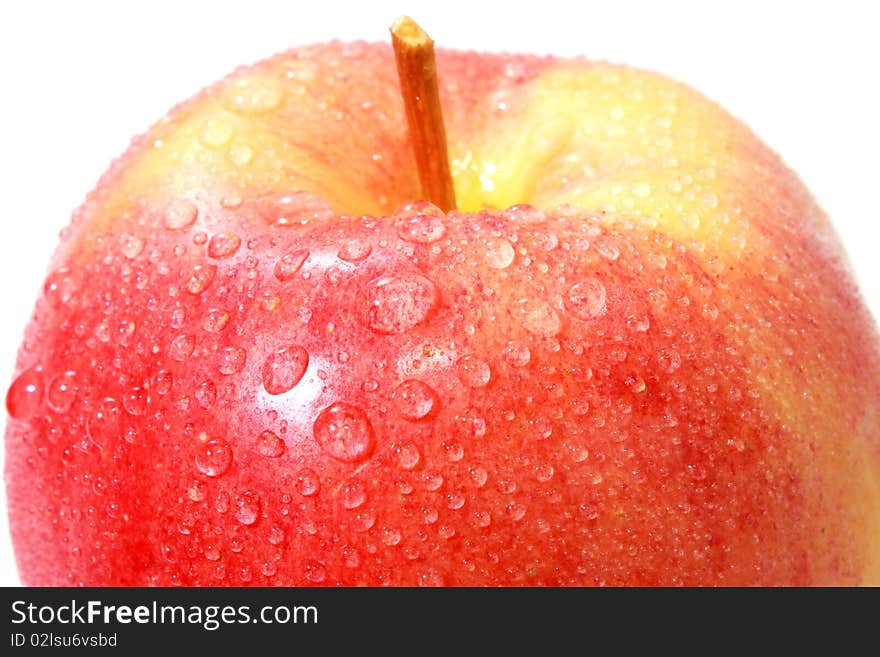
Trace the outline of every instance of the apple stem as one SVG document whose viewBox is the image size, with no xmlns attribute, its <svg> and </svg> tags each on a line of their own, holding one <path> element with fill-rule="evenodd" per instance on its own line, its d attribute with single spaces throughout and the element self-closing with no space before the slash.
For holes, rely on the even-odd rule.
<svg viewBox="0 0 880 657">
<path fill-rule="evenodd" d="M 409 17 L 403 16 L 396 21 L 391 28 L 392 40 L 409 129 L 423 195 L 446 213 L 456 208 L 455 192 L 449 164 L 445 129 L 439 97 L 433 41 L 423 29 Z"/>
</svg>

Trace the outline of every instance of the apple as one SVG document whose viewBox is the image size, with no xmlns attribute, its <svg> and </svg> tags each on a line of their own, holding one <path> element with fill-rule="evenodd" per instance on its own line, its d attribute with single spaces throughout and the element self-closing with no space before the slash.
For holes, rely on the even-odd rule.
<svg viewBox="0 0 880 657">
<path fill-rule="evenodd" d="M 404 109 L 421 100 L 402 91 L 388 44 L 333 43 L 290 50 L 235 73 L 173 109 L 114 162 L 65 229 L 18 357 L 16 375 L 7 393 L 6 474 L 11 530 L 22 580 L 28 585 L 847 585 L 880 583 L 880 341 L 829 222 L 795 174 L 742 124 L 695 91 L 654 73 L 578 59 L 438 51 L 437 74 L 454 208 L 423 192 L 430 181 L 417 165 L 446 156 L 429 143 L 437 124 L 418 139 Z"/>
</svg>

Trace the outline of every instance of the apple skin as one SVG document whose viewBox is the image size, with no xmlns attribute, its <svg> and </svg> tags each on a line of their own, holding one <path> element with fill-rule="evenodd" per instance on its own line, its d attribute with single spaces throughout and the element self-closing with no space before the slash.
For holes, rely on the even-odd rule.
<svg viewBox="0 0 880 657">
<path fill-rule="evenodd" d="M 880 351 L 877 334 L 828 222 L 796 177 L 740 123 L 691 90 L 654 74 L 585 61 L 439 51 L 438 68 L 460 211 L 445 215 L 419 199 L 390 47 L 336 43 L 293 50 L 233 74 L 172 111 L 116 161 L 66 227 L 27 333 L 7 397 L 6 472 L 11 527 L 21 578 L 28 585 L 804 585 L 880 583 Z"/>
</svg>

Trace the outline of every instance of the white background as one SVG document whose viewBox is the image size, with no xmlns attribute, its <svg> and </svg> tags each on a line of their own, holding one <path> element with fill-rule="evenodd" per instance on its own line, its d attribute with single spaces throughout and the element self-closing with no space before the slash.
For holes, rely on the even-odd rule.
<svg viewBox="0 0 880 657">
<path fill-rule="evenodd" d="M 0 272 L 4 316 L 0 325 L 0 384 L 3 394 L 11 377 L 16 351 L 60 230 L 113 157 L 123 152 L 131 136 L 144 130 L 174 104 L 235 68 L 292 46 L 334 38 L 386 40 L 388 25 L 404 12 L 421 22 L 441 47 L 585 56 L 655 69 L 694 86 L 744 120 L 798 172 L 832 218 L 848 250 L 863 291 L 876 317 L 880 317 L 880 165 L 877 22 L 871 2 L 698 2 L 605 0 L 601 2 L 421 2 L 248 1 L 244 2 L 26 2 L 3 1 L 0 11 Z M 18 584 L 4 511 L 0 514 L 0 585 Z"/>
</svg>

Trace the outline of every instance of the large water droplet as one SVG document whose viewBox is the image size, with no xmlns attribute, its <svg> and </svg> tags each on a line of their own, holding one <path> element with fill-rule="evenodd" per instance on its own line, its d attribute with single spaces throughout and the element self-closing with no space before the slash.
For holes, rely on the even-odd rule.
<svg viewBox="0 0 880 657">
<path fill-rule="evenodd" d="M 557 335 L 561 329 L 561 320 L 557 312 L 547 302 L 528 302 L 521 305 L 519 309 L 520 313 L 520 319 L 523 326 L 527 331 L 535 335 L 546 337 L 551 337 Z"/>
<path fill-rule="evenodd" d="M 237 252 L 241 244 L 241 238 L 234 232 L 227 231 L 216 234 L 210 240 L 208 246 L 208 256 L 214 258 L 223 258 L 231 256 Z"/>
<path fill-rule="evenodd" d="M 121 244 L 120 248 L 122 253 L 126 258 L 133 259 L 135 258 L 143 251 L 145 243 L 141 238 L 133 235 L 123 235 L 121 239 Z"/>
<path fill-rule="evenodd" d="M 196 387 L 195 394 L 195 398 L 198 405 L 203 408 L 210 408 L 216 403 L 217 395 L 217 390 L 215 384 L 211 381 L 204 381 Z"/>
<path fill-rule="evenodd" d="M 228 375 L 234 374 L 241 371 L 245 366 L 247 354 L 244 348 L 226 347 L 219 352 L 218 369 L 221 374 Z"/>
<path fill-rule="evenodd" d="M 474 356 L 468 355 L 461 358 L 457 361 L 456 368 L 459 380 L 465 385 L 472 388 L 482 388 L 489 384 L 491 377 L 491 369 L 487 362 Z"/>
<path fill-rule="evenodd" d="M 204 441 L 198 446 L 198 450 L 195 457 L 196 466 L 201 473 L 207 476 L 214 477 L 220 476 L 228 470 L 232 460 L 232 449 L 225 440 L 217 438 Z"/>
<path fill-rule="evenodd" d="M 199 138 L 202 144 L 210 148 L 216 148 L 224 146 L 230 141 L 233 135 L 233 130 L 231 125 L 225 120 L 218 118 L 211 118 L 205 124 Z"/>
<path fill-rule="evenodd" d="M 179 362 L 182 362 L 189 358 L 193 351 L 195 346 L 195 340 L 192 335 L 182 334 L 175 337 L 170 344 L 168 353 L 171 358 Z"/>
<path fill-rule="evenodd" d="M 272 225 L 282 227 L 298 225 L 312 221 L 319 221 L 331 218 L 334 214 L 332 209 L 325 200 L 313 194 L 302 191 L 298 191 L 283 196 L 277 199 L 275 212 L 266 216 L 267 221 Z"/>
<path fill-rule="evenodd" d="M 86 420 L 86 432 L 91 441 L 97 446 L 102 448 L 107 445 L 116 443 L 122 434 L 122 407 L 116 399 L 108 397 L 100 401 Z"/>
<path fill-rule="evenodd" d="M 518 342 L 510 341 L 502 351 L 502 355 L 507 363 L 514 367 L 523 367 L 529 364 L 531 357 L 531 352 L 528 346 Z"/>
<path fill-rule="evenodd" d="M 421 244 L 433 243 L 441 239 L 447 230 L 443 221 L 444 213 L 440 208 L 426 201 L 415 201 L 404 205 L 396 210 L 393 215 L 399 237 L 405 241 Z"/>
<path fill-rule="evenodd" d="M 433 283 L 425 277 L 411 273 L 384 276 L 374 279 L 367 285 L 365 291 L 367 310 L 366 324 L 372 329 L 382 334 L 400 334 L 408 331 L 427 318 L 438 302 L 437 292 Z"/>
<path fill-rule="evenodd" d="M 318 491 L 320 486 L 320 481 L 317 474 L 312 470 L 308 468 L 304 468 L 298 472 L 295 485 L 297 492 L 306 497 L 314 496 Z"/>
<path fill-rule="evenodd" d="M 300 249 L 287 254 L 278 259 L 274 268 L 274 275 L 278 280 L 283 282 L 291 279 L 298 272 L 309 255 L 308 251 L 304 249 Z"/>
<path fill-rule="evenodd" d="M 411 443 L 406 443 L 398 448 L 397 452 L 398 456 L 398 462 L 401 468 L 408 470 L 412 470 L 417 466 L 421 459 L 421 455 L 417 446 Z"/>
<path fill-rule="evenodd" d="M 342 245 L 337 254 L 340 259 L 344 261 L 354 263 L 362 261 L 368 257 L 372 251 L 372 247 L 368 242 L 360 240 L 355 239 L 347 241 Z"/>
<path fill-rule="evenodd" d="M 285 444 L 277 434 L 270 430 L 266 430 L 257 437 L 257 445 L 256 443 L 257 452 L 264 456 L 272 458 L 276 458 L 282 455 L 285 450 Z"/>
<path fill-rule="evenodd" d="M 148 396 L 147 391 L 140 387 L 134 387 L 124 394 L 122 399 L 125 411 L 134 416 L 139 416 L 145 413 L 148 401 Z"/>
<path fill-rule="evenodd" d="M 235 500 L 233 515 L 238 522 L 244 525 L 253 525 L 259 517 L 261 509 L 261 500 L 258 494 L 248 490 L 241 493 Z"/>
<path fill-rule="evenodd" d="M 374 447 L 374 437 L 372 425 L 366 415 L 361 409 L 343 402 L 335 402 L 320 413 L 314 423 L 314 436 L 319 445 L 332 457 L 343 462 L 359 462 L 369 457 Z"/>
<path fill-rule="evenodd" d="M 163 222 L 166 228 L 176 230 L 186 228 L 194 223 L 198 215 L 198 207 L 190 201 L 185 199 L 177 199 L 169 202 L 165 209 Z"/>
<path fill-rule="evenodd" d="M 588 279 L 573 285 L 563 299 L 566 309 L 576 318 L 584 320 L 592 320 L 604 314 L 606 310 L 606 291 L 604 286 L 600 281 L 593 279 Z"/>
<path fill-rule="evenodd" d="M 358 482 L 352 482 L 344 487 L 342 493 L 342 503 L 345 508 L 350 510 L 358 508 L 363 505 L 366 500 L 367 495 L 364 486 Z"/>
<path fill-rule="evenodd" d="M 276 395 L 284 393 L 290 390 L 301 380 L 307 369 L 309 361 L 309 354 L 302 347 L 291 345 L 277 350 L 269 355 L 264 363 L 261 376 L 264 388 L 270 394 Z"/>
<path fill-rule="evenodd" d="M 45 281 L 43 289 L 44 295 L 50 305 L 54 308 L 58 308 L 72 301 L 76 288 L 76 283 L 69 269 L 64 266 L 50 273 Z"/>
<path fill-rule="evenodd" d="M 513 263 L 515 256 L 514 248 L 508 240 L 504 238 L 490 238 L 485 243 L 484 257 L 488 265 L 495 269 L 504 269 L 508 267 Z"/>
<path fill-rule="evenodd" d="M 529 224 L 539 223 L 545 221 L 546 217 L 545 213 L 533 206 L 528 204 L 520 204 L 509 207 L 502 213 L 505 218 L 518 223 Z"/>
<path fill-rule="evenodd" d="M 196 265 L 190 270 L 189 274 L 186 278 L 185 286 L 188 292 L 195 295 L 200 294 L 210 287 L 215 277 L 217 270 L 217 266 L 208 264 L 209 265 Z"/>
<path fill-rule="evenodd" d="M 207 310 L 201 324 L 205 331 L 214 333 L 222 331 L 227 325 L 230 319 L 230 315 L 227 311 L 217 308 L 212 308 Z"/>
<path fill-rule="evenodd" d="M 674 349 L 662 348 L 657 353 L 657 359 L 661 369 L 667 373 L 673 373 L 681 367 L 681 358 L 678 352 Z"/>
<path fill-rule="evenodd" d="M 436 392 L 427 384 L 419 380 L 411 379 L 403 382 L 397 386 L 393 396 L 396 408 L 403 417 L 412 420 L 418 420 L 426 417 L 432 412 L 437 401 Z"/>
<path fill-rule="evenodd" d="M 65 413 L 69 411 L 75 400 L 77 393 L 76 373 L 72 371 L 67 371 L 51 379 L 47 387 L 46 398 L 49 408 L 57 413 Z"/>
<path fill-rule="evenodd" d="M 23 420 L 31 418 L 38 413 L 42 405 L 43 391 L 43 379 L 41 374 L 36 368 L 25 371 L 16 378 L 8 390 L 6 397 L 6 408 L 11 417 Z"/>
<path fill-rule="evenodd" d="M 284 91 L 279 82 L 266 77 L 243 77 L 229 81 L 223 92 L 222 104 L 227 109 L 235 113 L 246 114 L 262 113 L 273 110 L 280 106 L 284 97 Z"/>
</svg>

